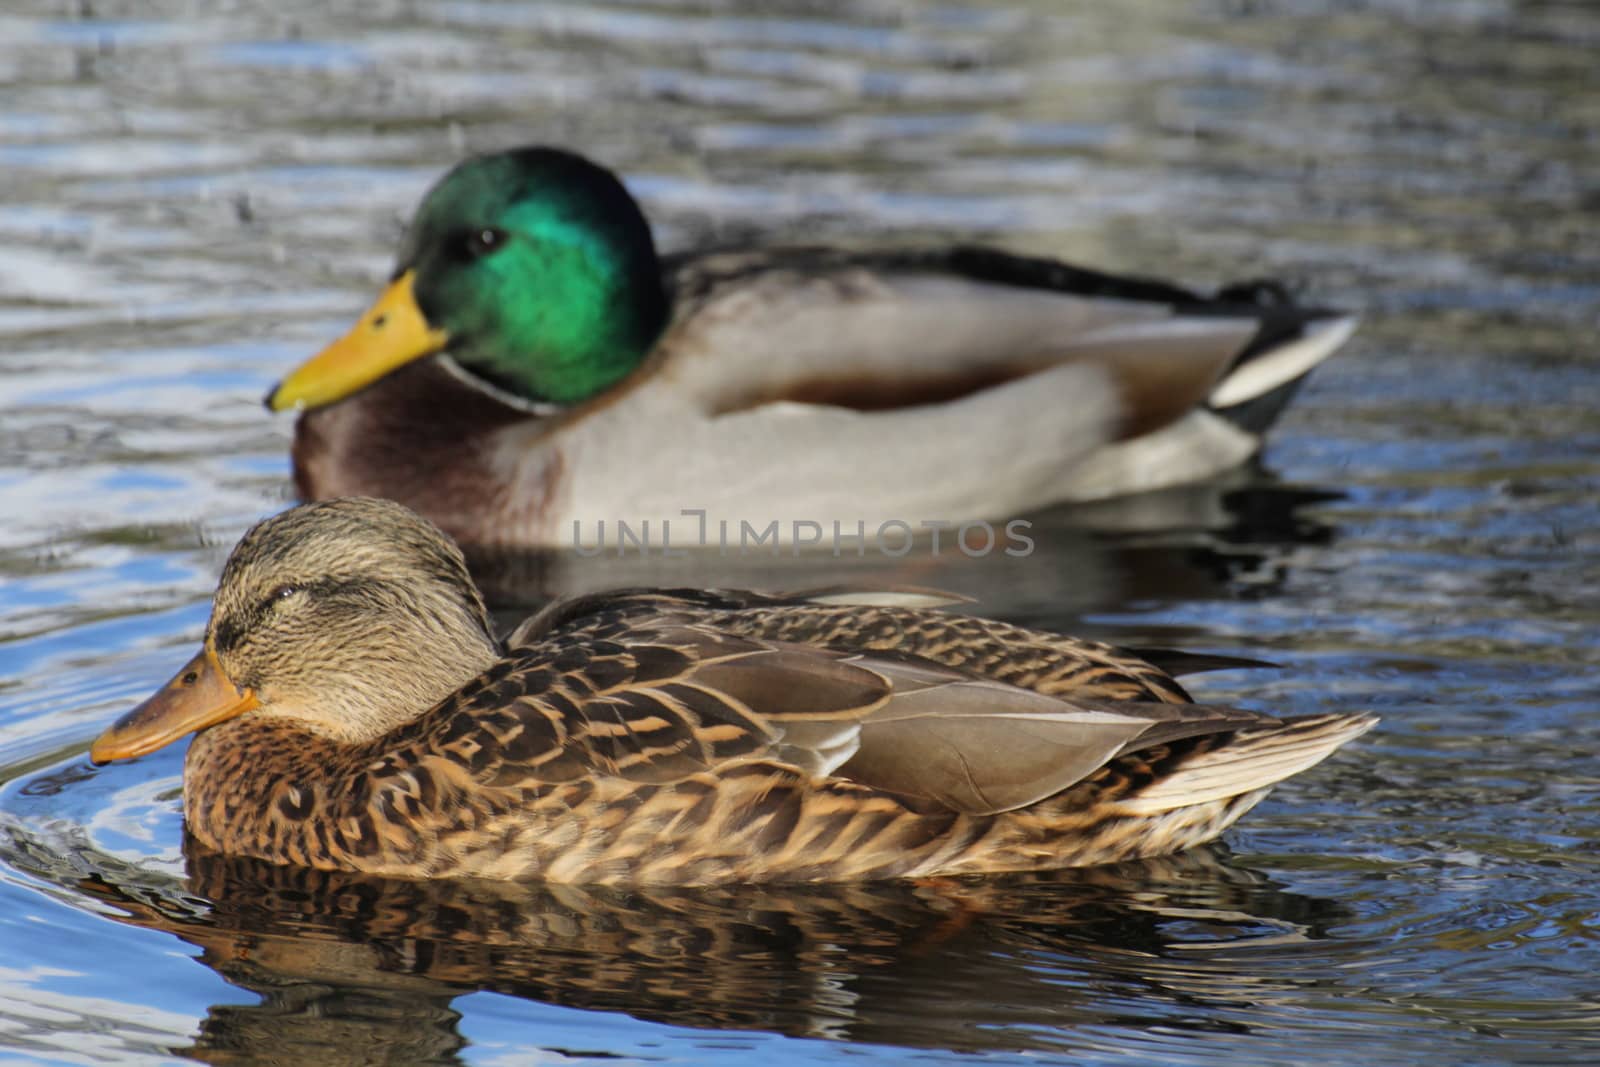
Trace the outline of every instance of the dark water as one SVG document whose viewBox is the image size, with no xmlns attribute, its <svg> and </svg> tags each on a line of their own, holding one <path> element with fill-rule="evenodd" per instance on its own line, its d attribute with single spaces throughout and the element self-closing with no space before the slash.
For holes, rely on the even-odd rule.
<svg viewBox="0 0 1600 1067">
<path fill-rule="evenodd" d="M 1600 369 L 1599 8 L 1582 0 L 1273 0 L 1204 4 L 911 3 L 631 4 L 385 3 L 358 18 L 326 14 L 325 4 L 21 1 L 0 18 L 0 1057 L 65 1063 L 193 1058 L 253 1062 L 963 1062 L 1413 1064 L 1592 1063 L 1600 1052 Z M 670 245 L 753 236 L 970 238 L 1203 284 L 1277 274 L 1367 316 L 1355 341 L 1314 377 L 1273 440 L 1265 472 L 1158 498 L 1041 516 L 1033 558 L 846 561 L 845 574 L 958 588 L 995 614 L 1112 638 L 1270 657 L 1285 670 L 1210 678 L 1204 694 L 1293 713 L 1376 708 L 1381 729 L 1278 791 L 1215 848 L 1155 863 L 1037 877 L 904 886 L 645 894 L 308 876 L 184 854 L 178 807 L 180 750 L 94 771 L 86 741 L 190 654 L 222 556 L 248 522 L 285 504 L 288 424 L 258 407 L 265 385 L 344 326 L 375 290 L 401 222 L 426 184 L 463 152 L 532 141 L 574 144 L 619 167 Z M 489 575 L 503 599 L 638 580 L 813 585 L 833 562 L 575 560 L 496 560 Z"/>
</svg>

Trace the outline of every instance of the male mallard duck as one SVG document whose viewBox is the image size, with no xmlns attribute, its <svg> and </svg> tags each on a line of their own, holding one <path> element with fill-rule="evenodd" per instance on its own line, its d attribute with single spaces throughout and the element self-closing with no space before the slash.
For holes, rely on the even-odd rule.
<svg viewBox="0 0 1600 1067">
<path fill-rule="evenodd" d="M 804 247 L 657 257 L 645 217 L 614 174 L 571 153 L 536 146 L 474 158 L 457 166 L 427 194 L 402 244 L 392 283 L 351 332 L 285 378 L 266 398 L 272 410 L 302 409 L 293 450 L 297 487 L 306 500 L 358 494 L 399 499 L 471 545 L 554 545 L 597 541 L 598 521 L 660 524 L 694 508 L 731 523 L 780 521 L 779 536 L 801 538 L 793 522 L 863 522 L 870 537 L 881 523 L 1007 518 L 1048 504 L 1135 492 L 1207 477 L 1245 461 L 1302 377 L 1352 333 L 1354 318 L 1297 306 L 1273 283 L 1234 285 L 1209 298 L 1165 282 L 1112 275 L 978 247 L 922 252 L 854 252 Z"/>
<path fill-rule="evenodd" d="M 624 591 L 555 602 L 499 643 L 458 549 L 433 526 L 392 501 L 342 499 L 297 507 L 252 528 L 225 564 L 202 651 L 161 690 L 93 743 L 95 762 L 139 756 L 198 730 L 186 757 L 184 794 L 187 829 L 212 850 L 297 865 L 419 877 L 451 875 L 598 883 L 852 880 L 1087 865 L 1175 851 L 1212 839 L 1280 782 L 1373 726 L 1373 716 L 1328 714 L 1283 720 L 1243 709 L 1195 704 L 1167 671 L 1131 652 L 993 621 L 920 609 L 712 591 Z M 1160 652 L 1181 670 L 1220 664 Z"/>
</svg>

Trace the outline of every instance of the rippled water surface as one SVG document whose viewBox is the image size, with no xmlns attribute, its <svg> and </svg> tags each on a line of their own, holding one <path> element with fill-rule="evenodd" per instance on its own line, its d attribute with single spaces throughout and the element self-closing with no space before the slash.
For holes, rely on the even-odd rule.
<svg viewBox="0 0 1600 1067">
<path fill-rule="evenodd" d="M 18 2 L 0 12 L 0 1041 L 21 1061 L 536 1062 L 874 1062 L 1275 1063 L 1593 1063 L 1600 1052 L 1600 381 L 1595 352 L 1600 316 L 1600 10 L 1585 0 L 1257 0 L 1247 3 L 735 3 L 529 4 L 411 0 L 333 16 L 325 3 Z M 1205 695 L 1294 713 L 1376 708 L 1381 729 L 1278 791 L 1214 848 L 1159 862 L 1025 878 L 888 887 L 632 894 L 311 876 L 185 853 L 178 808 L 181 750 L 95 770 L 86 742 L 190 654 L 222 556 L 249 522 L 286 504 L 288 422 L 260 409 L 264 387 L 351 320 L 384 276 L 399 227 L 426 184 L 464 152 L 532 141 L 575 145 L 619 168 L 671 246 L 772 236 L 919 241 L 956 236 L 1204 284 L 1274 274 L 1366 316 L 1356 340 L 1317 373 L 1273 438 L 1263 472 L 1151 499 L 1040 516 L 1031 559 L 866 561 L 844 575 L 956 587 L 999 615 L 1112 638 L 1270 657 L 1285 669 L 1207 678 Z M 485 576 L 507 602 L 627 581 L 811 585 L 832 562 L 583 560 L 518 560 Z"/>
</svg>

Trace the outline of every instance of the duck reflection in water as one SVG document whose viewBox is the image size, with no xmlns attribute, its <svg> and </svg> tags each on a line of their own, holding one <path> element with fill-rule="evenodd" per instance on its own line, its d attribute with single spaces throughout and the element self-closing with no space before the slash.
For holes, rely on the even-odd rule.
<svg viewBox="0 0 1600 1067">
<path fill-rule="evenodd" d="M 639 891 L 467 880 L 412 881 L 282 866 L 210 853 L 190 837 L 186 843 L 187 882 L 142 873 L 116 881 L 114 861 L 78 885 L 133 924 L 168 931 L 201 949 L 200 961 L 262 1001 L 213 1007 L 187 1056 L 216 1063 L 245 1054 L 292 1063 L 449 1062 L 466 1044 L 454 998 L 477 990 L 678 1026 L 964 1051 L 1069 1049 L 1080 1026 L 1184 1026 L 1199 1010 L 1297 996 L 1294 969 L 1261 962 L 1316 949 L 1326 928 L 1349 919 L 1336 903 L 1284 891 L 1265 876 L 1231 863 L 1220 846 L 1116 866 L 999 877 L 844 885 L 709 887 Z"/>
</svg>

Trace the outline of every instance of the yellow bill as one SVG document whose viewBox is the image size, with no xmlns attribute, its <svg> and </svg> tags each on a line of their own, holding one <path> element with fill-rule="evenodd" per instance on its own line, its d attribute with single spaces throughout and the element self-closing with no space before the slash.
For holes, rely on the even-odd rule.
<svg viewBox="0 0 1600 1067">
<path fill-rule="evenodd" d="M 392 283 L 350 331 L 283 379 L 266 397 L 266 406 L 275 412 L 316 408 L 339 401 L 408 363 L 439 352 L 449 340 L 446 332 L 431 326 L 418 308 L 414 293 L 414 271 L 408 271 Z"/>
<path fill-rule="evenodd" d="M 209 643 L 157 693 L 119 719 L 92 744 L 90 758 L 96 764 L 138 757 L 157 750 L 185 735 L 219 723 L 258 706 L 259 702 L 253 690 L 237 688 L 224 672 Z"/>
</svg>

